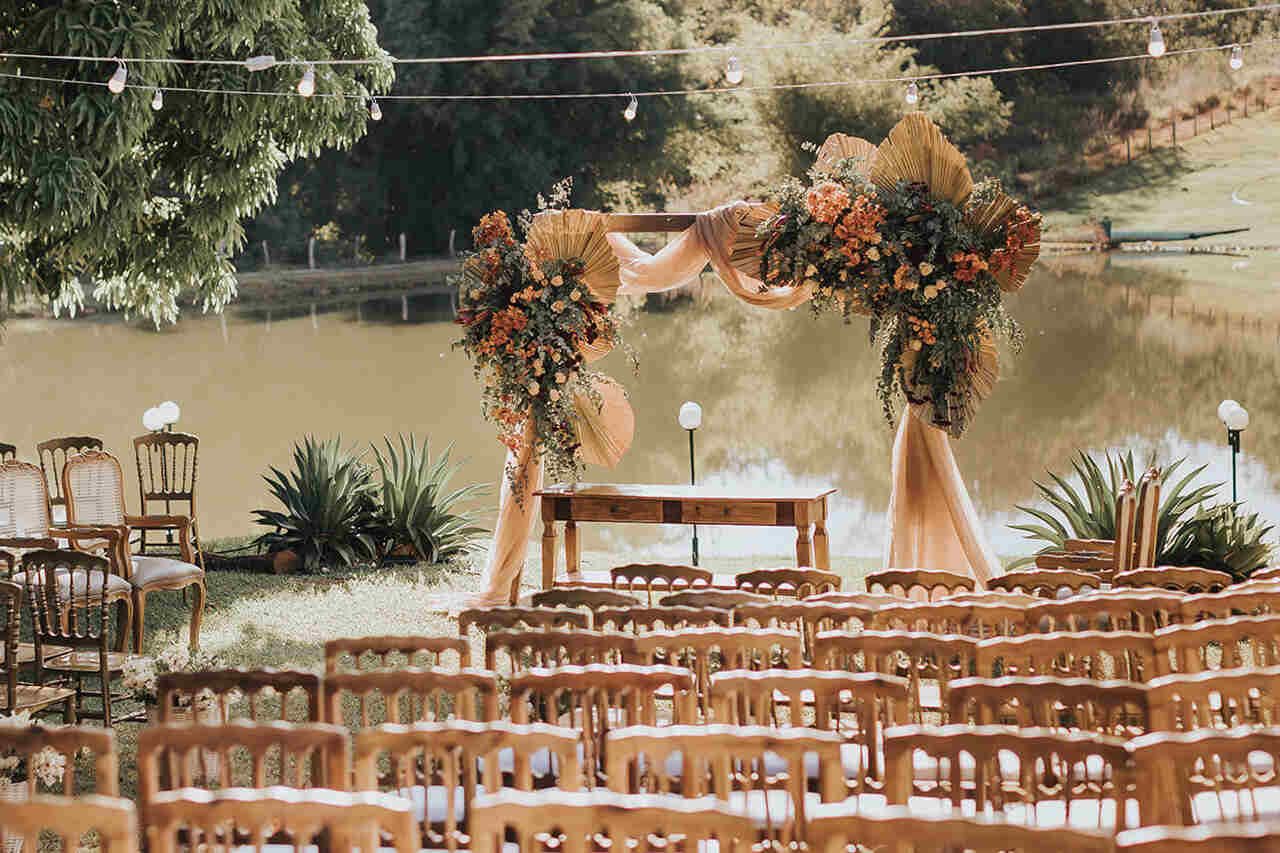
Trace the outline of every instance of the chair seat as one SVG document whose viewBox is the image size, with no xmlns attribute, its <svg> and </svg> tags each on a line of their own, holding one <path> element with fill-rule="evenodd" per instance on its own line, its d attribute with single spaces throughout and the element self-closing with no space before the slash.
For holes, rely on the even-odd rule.
<svg viewBox="0 0 1280 853">
<path fill-rule="evenodd" d="M 68 589 L 73 588 L 74 599 L 82 602 L 86 597 L 86 585 L 95 594 L 91 597 L 97 601 L 104 580 L 99 572 L 92 572 L 92 579 L 86 584 L 86 571 L 79 569 L 69 573 L 64 569 L 56 573 L 59 596 L 65 600 L 68 596 Z M 106 574 L 107 599 L 127 598 L 132 593 L 132 584 L 118 575 Z M 26 572 L 16 572 L 13 576 L 13 582 L 26 586 Z M 74 574 L 74 587 L 70 579 Z"/>
<path fill-rule="evenodd" d="M 71 654 L 46 662 L 44 668 L 60 672 L 82 672 L 95 673 L 100 671 L 99 653 L 95 651 L 77 651 Z M 122 672 L 127 662 L 137 656 L 122 652 L 107 652 L 107 666 L 108 672 Z"/>
<path fill-rule="evenodd" d="M 177 584 L 186 581 L 194 581 L 202 578 L 205 572 L 196 565 L 167 557 L 145 556 L 132 556 L 131 560 L 132 566 L 132 575 L 131 582 L 134 587 L 147 587 L 155 585 Z"/>
<path fill-rule="evenodd" d="M 16 694 L 16 705 L 13 710 L 8 707 L 7 691 L 0 690 L 0 711 L 10 712 L 14 710 L 21 711 L 36 712 L 57 704 L 74 699 L 75 691 L 71 689 L 45 685 L 38 685 L 18 683 Z"/>
<path fill-rule="evenodd" d="M 21 665 L 34 662 L 35 658 L 35 648 L 33 643 L 19 643 L 18 647 L 17 660 L 18 665 Z M 46 646 L 43 650 L 45 662 L 70 652 L 70 648 L 62 646 Z"/>
</svg>

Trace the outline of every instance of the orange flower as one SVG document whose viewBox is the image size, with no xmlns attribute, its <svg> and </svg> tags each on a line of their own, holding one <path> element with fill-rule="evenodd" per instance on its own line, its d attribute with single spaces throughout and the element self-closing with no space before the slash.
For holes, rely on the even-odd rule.
<svg viewBox="0 0 1280 853">
<path fill-rule="evenodd" d="M 850 204 L 850 196 L 847 190 L 838 183 L 828 181 L 817 185 L 809 190 L 806 201 L 810 212 L 814 219 L 822 223 L 834 224 Z"/>
<path fill-rule="evenodd" d="M 498 210 L 485 215 L 481 218 L 480 222 L 473 230 L 473 240 L 477 246 L 499 246 L 508 247 L 514 245 L 514 240 L 509 222 L 505 212 Z"/>
<path fill-rule="evenodd" d="M 900 290 L 914 291 L 917 287 L 919 283 L 919 277 L 915 268 L 906 264 L 899 265 L 894 274 L 894 283 L 895 289 Z"/>
</svg>

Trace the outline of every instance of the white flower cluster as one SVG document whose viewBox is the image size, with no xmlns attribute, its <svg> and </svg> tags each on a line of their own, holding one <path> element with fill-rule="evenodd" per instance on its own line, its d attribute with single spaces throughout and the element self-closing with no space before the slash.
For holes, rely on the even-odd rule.
<svg viewBox="0 0 1280 853">
<path fill-rule="evenodd" d="M 147 658 L 131 658 L 126 661 L 122 674 L 122 686 L 136 697 L 146 697 L 155 698 L 157 689 L 157 674 L 155 662 Z"/>
<path fill-rule="evenodd" d="M 46 747 L 31 758 L 28 771 L 37 778 L 40 783 L 51 788 L 61 786 L 65 775 L 66 765 L 66 757 L 51 747 Z M 0 754 L 0 780 L 10 783 L 18 780 L 23 758 L 17 753 Z M 20 712 L 9 716 L 0 716 L 0 727 L 25 728 L 35 724 L 29 712 Z"/>
</svg>

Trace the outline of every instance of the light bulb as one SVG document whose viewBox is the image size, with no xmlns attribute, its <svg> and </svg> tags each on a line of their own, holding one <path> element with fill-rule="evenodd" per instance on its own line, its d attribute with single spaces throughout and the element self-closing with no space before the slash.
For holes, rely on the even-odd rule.
<svg viewBox="0 0 1280 853">
<path fill-rule="evenodd" d="M 245 67 L 252 72 L 256 72 L 266 70 L 274 67 L 277 63 L 276 58 L 272 55 L 261 55 L 247 58 L 244 62 Z"/>
<path fill-rule="evenodd" d="M 624 118 L 628 123 L 634 120 L 637 114 L 638 108 L 638 100 L 632 93 L 628 104 L 622 113 Z"/>
<path fill-rule="evenodd" d="M 1158 58 L 1164 55 L 1166 51 L 1165 42 L 1157 21 L 1153 21 L 1151 26 L 1148 47 L 1148 52 L 1150 56 Z"/>
<path fill-rule="evenodd" d="M 1240 406 L 1234 399 L 1224 399 L 1217 408 L 1217 415 L 1220 421 L 1225 424 L 1227 422 L 1228 414 L 1234 409 Z"/>
<path fill-rule="evenodd" d="M 381 108 L 376 99 L 371 99 L 369 107 L 369 114 L 371 119 L 375 121 L 380 121 L 383 116 Z"/>
<path fill-rule="evenodd" d="M 738 85 L 744 80 L 744 71 L 741 63 L 739 59 L 736 55 L 731 55 L 726 66 L 725 77 L 729 85 Z"/>
<path fill-rule="evenodd" d="M 114 94 L 119 94 L 123 92 L 126 86 L 127 72 L 126 66 L 123 62 L 118 60 L 118 67 L 109 80 L 107 85 L 110 92 Z"/>
<path fill-rule="evenodd" d="M 145 429 L 153 432 L 161 429 L 165 426 L 165 421 L 163 416 L 158 408 L 150 408 L 142 415 L 142 423 Z"/>
<path fill-rule="evenodd" d="M 1238 70 L 1242 68 L 1244 63 L 1243 51 L 1241 45 L 1237 44 L 1232 47 L 1229 62 L 1230 68 L 1234 70 Z"/>
<path fill-rule="evenodd" d="M 681 427 L 687 430 L 693 430 L 697 429 L 701 426 L 702 418 L 702 410 L 699 404 L 692 401 L 688 401 L 683 404 L 680 409 L 678 415 L 678 421 Z"/>
<path fill-rule="evenodd" d="M 163 95 L 161 89 L 157 88 L 151 101 L 151 108 L 156 111 L 163 109 Z"/>
<path fill-rule="evenodd" d="M 1241 431 L 1247 428 L 1249 424 L 1249 414 L 1243 407 L 1238 404 L 1228 412 L 1224 422 L 1226 427 L 1230 430 L 1235 431 Z"/>
<path fill-rule="evenodd" d="M 165 401 L 155 408 L 160 415 L 164 424 L 169 424 L 176 423 L 180 416 L 180 408 L 176 402 L 172 401 Z"/>
<path fill-rule="evenodd" d="M 302 77 L 297 85 L 297 90 L 298 94 L 305 98 L 311 97 L 315 91 L 315 73 L 313 65 L 308 65 Z"/>
<path fill-rule="evenodd" d="M 908 84 L 906 88 L 905 99 L 907 103 L 913 105 L 917 103 L 919 99 L 919 89 L 917 83 L 913 81 Z"/>
</svg>

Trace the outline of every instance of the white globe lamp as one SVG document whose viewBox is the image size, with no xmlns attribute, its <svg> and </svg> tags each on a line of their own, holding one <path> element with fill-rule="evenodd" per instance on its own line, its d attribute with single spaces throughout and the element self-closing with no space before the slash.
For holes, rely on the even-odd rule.
<svg viewBox="0 0 1280 853">
<path fill-rule="evenodd" d="M 1236 401 L 1231 399 L 1227 399 L 1222 401 L 1218 407 L 1217 412 L 1219 419 L 1227 429 L 1228 437 L 1228 443 L 1232 452 L 1232 498 L 1234 503 L 1238 500 L 1237 477 L 1237 457 L 1240 450 L 1240 438 L 1242 431 L 1248 427 L 1250 420 L 1248 411 Z"/>
<path fill-rule="evenodd" d="M 688 431 L 689 439 L 690 481 L 691 486 L 696 485 L 695 466 L 694 433 L 702 425 L 702 408 L 697 402 L 687 401 L 680 408 L 678 414 L 678 422 L 681 427 Z M 696 567 L 698 563 L 698 547 L 697 528 L 696 523 L 693 527 L 692 550 L 692 564 Z"/>
<path fill-rule="evenodd" d="M 145 411 L 142 417 L 142 423 L 145 429 L 154 432 L 163 429 L 166 423 L 163 416 L 158 407 L 153 407 Z"/>
</svg>

